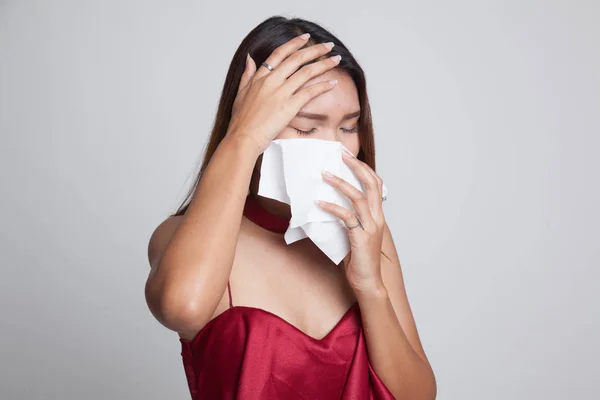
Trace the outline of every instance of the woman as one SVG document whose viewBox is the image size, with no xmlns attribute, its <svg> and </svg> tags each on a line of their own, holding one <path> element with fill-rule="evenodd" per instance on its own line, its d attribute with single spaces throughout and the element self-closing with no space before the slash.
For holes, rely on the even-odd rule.
<svg viewBox="0 0 600 400">
<path fill-rule="evenodd" d="M 151 269 L 146 286 L 146 299 L 151 312 L 164 326 L 179 333 L 186 376 L 193 399 L 433 399 L 437 395 L 434 374 L 421 345 L 404 288 L 399 260 L 382 211 L 381 180 L 375 172 L 373 131 L 363 71 L 342 42 L 320 26 L 302 19 L 278 17 L 268 18 L 249 33 L 234 55 L 224 86 L 214 126 L 198 178 L 181 208 L 157 227 L 151 237 L 148 250 Z M 329 202 L 320 207 L 345 221 L 352 250 L 339 266 L 332 263 L 308 238 L 286 245 L 283 236 L 291 216 L 289 205 L 257 195 L 261 156 L 272 140 L 301 137 L 340 141 L 355 155 L 343 159 L 366 188 L 364 193 L 337 177 L 323 178 L 351 200 L 356 213 Z"/>
</svg>

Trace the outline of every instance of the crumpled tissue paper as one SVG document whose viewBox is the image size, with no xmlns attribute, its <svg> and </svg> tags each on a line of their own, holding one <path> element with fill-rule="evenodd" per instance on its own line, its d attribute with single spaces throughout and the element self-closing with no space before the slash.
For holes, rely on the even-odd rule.
<svg viewBox="0 0 600 400">
<path fill-rule="evenodd" d="M 350 252 L 350 247 L 347 229 L 342 220 L 319 207 L 315 200 L 329 201 L 354 211 L 352 203 L 346 196 L 323 179 L 321 171 L 326 170 L 343 179 L 364 193 L 364 190 L 360 181 L 342 159 L 342 151 L 354 156 L 341 142 L 309 138 L 275 139 L 263 153 L 259 184 L 258 195 L 278 200 L 291 206 L 291 220 L 284 237 L 286 245 L 308 237 L 337 265 Z M 387 189 L 384 183 L 382 196 L 387 196 Z"/>
</svg>

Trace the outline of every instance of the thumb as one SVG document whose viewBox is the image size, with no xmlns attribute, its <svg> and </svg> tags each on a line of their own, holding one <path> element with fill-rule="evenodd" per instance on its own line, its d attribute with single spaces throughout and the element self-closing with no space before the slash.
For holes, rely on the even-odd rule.
<svg viewBox="0 0 600 400">
<path fill-rule="evenodd" d="M 254 61 L 250 56 L 251 55 L 247 54 L 244 73 L 242 75 L 240 83 L 238 90 L 238 93 L 244 89 L 250 81 L 256 71 L 256 65 Z"/>
<path fill-rule="evenodd" d="M 343 259 L 341 264 L 338 264 L 339 267 L 340 265 L 345 269 L 350 262 L 351 256 L 351 252 L 349 252 Z"/>
</svg>

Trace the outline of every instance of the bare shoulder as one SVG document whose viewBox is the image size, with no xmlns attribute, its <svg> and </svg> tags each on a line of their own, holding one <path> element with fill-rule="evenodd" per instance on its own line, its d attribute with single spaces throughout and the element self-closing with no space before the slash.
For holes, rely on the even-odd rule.
<svg viewBox="0 0 600 400">
<path fill-rule="evenodd" d="M 163 253 L 181 222 L 183 220 L 183 216 L 169 216 L 157 226 L 151 235 L 148 245 L 148 259 L 151 267 L 155 266 L 161 258 Z"/>
</svg>

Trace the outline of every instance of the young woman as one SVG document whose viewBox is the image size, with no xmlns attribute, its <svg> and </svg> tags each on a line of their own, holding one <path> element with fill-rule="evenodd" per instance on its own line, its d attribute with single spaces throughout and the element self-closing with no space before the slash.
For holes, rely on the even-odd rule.
<svg viewBox="0 0 600 400">
<path fill-rule="evenodd" d="M 146 286 L 146 299 L 152 314 L 166 327 L 179 333 L 185 370 L 192 399 L 434 399 L 437 393 L 434 375 L 419 339 L 405 290 L 398 256 L 382 211 L 382 181 L 375 172 L 374 138 L 364 73 L 348 49 L 328 31 L 310 21 L 275 16 L 264 21 L 249 33 L 234 55 L 223 88 L 215 123 L 198 178 L 180 209 L 157 227 L 150 239 L 148 253 L 151 269 Z M 322 177 L 352 201 L 354 211 L 327 202 L 320 206 L 342 220 L 348 229 L 351 251 L 339 266 L 330 261 L 308 238 L 287 245 L 283 238 L 291 215 L 289 205 L 257 195 L 261 156 L 272 140 L 302 137 L 341 141 L 355 155 L 343 159 L 363 184 L 364 193 L 336 176 Z"/>
</svg>

